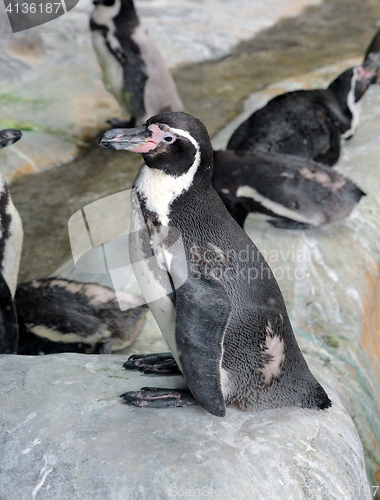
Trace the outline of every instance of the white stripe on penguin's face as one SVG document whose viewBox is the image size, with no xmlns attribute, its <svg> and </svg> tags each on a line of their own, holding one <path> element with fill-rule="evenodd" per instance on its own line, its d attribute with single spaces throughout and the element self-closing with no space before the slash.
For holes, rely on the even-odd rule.
<svg viewBox="0 0 380 500">
<path fill-rule="evenodd" d="M 347 96 L 347 105 L 352 115 L 351 125 L 350 129 L 345 132 L 342 136 L 343 139 L 347 139 L 353 136 L 355 133 L 359 123 L 361 107 L 361 102 L 355 102 L 355 89 L 357 81 L 359 76 L 358 72 L 358 68 L 353 68 L 353 75 L 351 81 L 351 88 Z"/>
<path fill-rule="evenodd" d="M 201 161 L 201 156 L 199 144 L 188 132 L 181 129 L 171 128 L 168 130 L 172 132 L 176 135 L 184 137 L 194 145 L 196 152 L 194 160 L 187 172 L 179 176 L 170 175 L 158 169 L 150 168 L 144 164 L 141 169 L 135 182 L 135 187 L 139 194 L 143 196 L 146 201 L 146 209 L 157 214 L 157 218 L 162 225 L 169 225 L 169 220 L 170 206 L 176 198 L 189 189 L 193 182 L 193 180 Z"/>
</svg>

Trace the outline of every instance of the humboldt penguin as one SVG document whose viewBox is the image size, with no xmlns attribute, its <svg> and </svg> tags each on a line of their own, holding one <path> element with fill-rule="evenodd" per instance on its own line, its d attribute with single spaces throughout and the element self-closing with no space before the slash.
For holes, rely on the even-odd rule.
<svg viewBox="0 0 380 500">
<path fill-rule="evenodd" d="M 243 227 L 248 214 L 256 212 L 265 214 L 269 223 L 279 228 L 298 229 L 310 229 L 338 221 L 348 216 L 365 193 L 352 181 L 329 167 L 306 158 L 291 155 L 245 151 L 216 151 L 214 155 L 214 165 L 212 183 L 214 188 L 235 220 Z"/>
<path fill-rule="evenodd" d="M 238 151 L 244 150 L 285 154 L 289 154 L 310 159 L 331 166 L 338 161 L 341 150 L 341 138 L 350 139 L 355 133 L 358 126 L 360 114 L 360 100 L 376 77 L 380 67 L 380 52 L 373 53 L 377 50 L 379 42 L 376 35 L 369 48 L 364 61 L 361 65 L 348 69 L 341 74 L 325 89 L 300 90 L 284 93 L 272 99 L 263 107 L 252 113 L 232 134 L 227 145 L 227 149 Z"/>
<path fill-rule="evenodd" d="M 48 354 L 62 352 L 75 352 L 97 354 L 110 353 L 124 349 L 132 343 L 140 333 L 144 325 L 147 306 L 142 298 L 120 291 L 116 294 L 114 290 L 96 283 L 86 283 L 55 277 L 20 283 L 17 287 L 15 301 L 20 329 L 18 349 L 18 354 L 31 355 Z"/>
<path fill-rule="evenodd" d="M 13 299 L 15 293 L 21 255 L 23 236 L 22 222 L 18 212 L 13 204 L 5 178 L 0 173 L 0 354 L 11 354 L 16 352 L 18 339 L 18 325 L 16 312 Z M 8 146 L 19 140 L 22 135 L 20 131 L 12 129 L 0 130 L 0 149 Z"/>
<path fill-rule="evenodd" d="M 311 373 L 296 341 L 281 292 L 271 269 L 255 245 L 229 213 L 211 185 L 213 152 L 207 130 L 199 120 L 185 113 L 164 113 L 150 118 L 139 128 L 110 130 L 103 135 L 99 145 L 107 148 L 128 150 L 142 154 L 145 162 L 136 178 L 131 192 L 132 224 L 129 243 L 132 266 L 143 293 L 171 351 L 160 356 L 135 356 L 126 363 L 125 368 L 159 369 L 161 363 L 172 363 L 185 377 L 189 391 L 152 387 L 121 395 L 128 405 L 146 407 L 201 406 L 213 415 L 224 417 L 227 405 L 233 405 L 241 409 L 262 410 L 287 406 L 322 409 L 329 408 L 331 402 L 325 391 Z"/>
<path fill-rule="evenodd" d="M 145 31 L 141 26 L 132 0 L 94 0 L 95 7 L 90 18 L 90 26 L 93 44 L 102 70 L 104 84 L 109 92 L 113 94 L 125 115 L 129 117 L 129 121 L 114 119 L 109 120 L 112 126 L 132 126 L 140 124 L 152 115 L 165 111 L 179 111 L 183 109 L 183 105 L 179 96 L 173 79 L 160 53 Z"/>
</svg>

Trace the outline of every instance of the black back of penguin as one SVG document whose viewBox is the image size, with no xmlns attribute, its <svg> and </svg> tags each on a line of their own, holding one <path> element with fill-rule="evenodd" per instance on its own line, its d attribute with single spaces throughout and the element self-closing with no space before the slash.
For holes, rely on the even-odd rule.
<svg viewBox="0 0 380 500">
<path fill-rule="evenodd" d="M 20 336 L 18 348 L 18 354 L 31 355 L 65 352 L 98 353 L 107 353 L 124 349 L 138 336 L 145 322 L 144 316 L 147 311 L 147 307 L 140 298 L 124 292 L 119 292 L 117 296 L 114 290 L 96 283 L 86 283 L 58 278 L 46 278 L 18 284 L 15 299 L 20 327 Z"/>
<path fill-rule="evenodd" d="M 269 101 L 267 105 L 255 112 L 235 130 L 228 143 L 227 149 L 236 150 L 243 150 L 289 154 L 306 158 L 332 166 L 339 160 L 341 137 L 348 139 L 352 137 L 358 126 L 360 112 L 358 101 L 362 98 L 372 81 L 374 74 L 378 71 L 379 63 L 377 57 L 374 61 L 366 62 L 360 66 L 346 70 L 333 81 L 327 89 L 305 90 L 290 92 L 280 95 Z"/>
<path fill-rule="evenodd" d="M 284 406 L 327 408 L 331 403 L 323 389 L 310 372 L 295 339 L 279 287 L 267 263 L 247 235 L 231 217 L 211 185 L 212 165 L 212 149 L 206 129 L 197 119 L 183 113 L 169 113 L 153 117 L 142 128 L 129 131 L 112 131 L 103 137 L 109 146 L 122 149 L 128 134 L 138 146 L 129 149 L 142 153 L 146 162 L 135 181 L 134 187 L 145 223 L 151 234 L 159 232 L 164 223 L 181 233 L 187 266 L 188 276 L 185 284 L 174 290 L 172 298 L 175 309 L 175 347 L 180 366 L 194 396 L 202 406 L 212 413 L 223 416 L 225 403 L 248 409 L 260 410 Z M 172 283 L 176 283 L 178 275 L 183 274 L 183 269 L 177 269 L 177 259 L 172 255 L 166 268 Z M 178 193 L 166 205 L 162 203 L 164 191 L 168 186 L 170 193 Z"/>
<path fill-rule="evenodd" d="M 331 166 L 336 163 L 340 155 L 340 143 L 341 137 L 351 126 L 351 114 L 345 104 L 343 108 L 332 92 L 322 89 L 318 90 L 302 90 L 286 93 L 274 98 L 264 107 L 256 111 L 234 131 L 228 143 L 227 149 L 234 150 L 244 150 L 288 154 L 311 159 Z"/>
<path fill-rule="evenodd" d="M 317 227 L 339 220 L 349 215 L 364 193 L 350 180 L 335 170 L 311 160 L 290 155 L 256 152 L 214 151 L 214 165 L 212 182 L 215 189 L 236 221 L 243 227 L 247 215 L 252 212 L 259 212 L 268 216 L 268 221 L 275 226 L 295 229 Z"/>
</svg>

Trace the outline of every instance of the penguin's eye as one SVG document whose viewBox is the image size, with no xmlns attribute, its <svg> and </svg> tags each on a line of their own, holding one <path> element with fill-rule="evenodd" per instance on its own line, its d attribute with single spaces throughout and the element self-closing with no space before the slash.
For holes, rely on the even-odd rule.
<svg viewBox="0 0 380 500">
<path fill-rule="evenodd" d="M 164 140 L 169 143 L 173 141 L 173 137 L 171 136 L 166 136 L 165 135 Z"/>
</svg>

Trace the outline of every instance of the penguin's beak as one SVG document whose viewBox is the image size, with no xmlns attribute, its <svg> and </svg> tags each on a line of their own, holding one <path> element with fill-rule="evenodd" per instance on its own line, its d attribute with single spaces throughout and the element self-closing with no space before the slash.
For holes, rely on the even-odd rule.
<svg viewBox="0 0 380 500">
<path fill-rule="evenodd" d="M 157 147 L 157 143 L 152 140 L 152 132 L 146 127 L 136 127 L 138 128 L 126 129 L 113 129 L 105 132 L 98 144 L 103 147 L 118 150 L 126 150 L 141 153 L 146 152 Z"/>
<path fill-rule="evenodd" d="M 14 129 L 6 129 L 1 131 L 0 132 L 0 149 L 10 145 L 16 142 L 20 139 L 22 135 L 21 131 Z"/>
<path fill-rule="evenodd" d="M 380 68 L 380 52 L 376 53 L 370 53 L 365 61 L 362 65 L 358 67 L 358 78 L 355 87 L 355 101 L 357 102 L 364 94 L 368 88 L 371 84 L 376 82 Z"/>
</svg>

